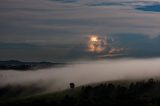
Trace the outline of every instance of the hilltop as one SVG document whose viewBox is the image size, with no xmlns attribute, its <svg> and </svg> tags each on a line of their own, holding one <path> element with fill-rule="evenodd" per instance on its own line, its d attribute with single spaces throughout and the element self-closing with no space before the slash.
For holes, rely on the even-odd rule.
<svg viewBox="0 0 160 106">
<path fill-rule="evenodd" d="M 126 85 L 119 83 L 120 84 L 108 83 L 104 83 L 93 85 L 82 86 L 77 88 L 69 89 L 67 90 L 54 93 L 44 94 L 27 97 L 7 100 L 1 101 L 1 106 L 35 106 L 159 106 L 160 104 L 160 91 L 159 93 L 160 85 L 160 81 L 152 79 L 150 79 L 146 81 L 141 81 L 129 83 Z"/>
</svg>

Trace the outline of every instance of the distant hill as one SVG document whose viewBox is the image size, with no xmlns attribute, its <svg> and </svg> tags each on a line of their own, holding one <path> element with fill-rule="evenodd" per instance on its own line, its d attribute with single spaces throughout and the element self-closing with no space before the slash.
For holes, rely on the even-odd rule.
<svg viewBox="0 0 160 106">
<path fill-rule="evenodd" d="M 9 60 L 7 61 L 0 61 L 0 70 L 34 70 L 43 68 L 47 68 L 55 66 L 65 65 L 65 63 L 59 63 L 45 62 L 24 62 L 16 60 Z"/>
</svg>

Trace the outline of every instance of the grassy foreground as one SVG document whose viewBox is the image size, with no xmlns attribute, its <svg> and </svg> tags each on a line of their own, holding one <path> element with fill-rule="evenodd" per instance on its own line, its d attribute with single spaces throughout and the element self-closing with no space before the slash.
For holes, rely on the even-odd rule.
<svg viewBox="0 0 160 106">
<path fill-rule="evenodd" d="M 130 83 L 126 85 L 122 84 L 106 83 L 99 84 L 93 85 L 89 85 L 63 91 L 59 92 L 46 94 L 34 96 L 23 98 L 18 98 L 7 100 L 1 100 L 0 102 L 0 106 L 160 106 L 160 81 L 150 79 L 146 81 L 141 81 Z"/>
</svg>

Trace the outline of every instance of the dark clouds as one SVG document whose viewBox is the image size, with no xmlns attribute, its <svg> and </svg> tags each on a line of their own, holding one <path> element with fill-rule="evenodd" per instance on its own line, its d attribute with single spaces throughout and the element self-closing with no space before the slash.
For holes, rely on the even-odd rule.
<svg viewBox="0 0 160 106">
<path fill-rule="evenodd" d="M 90 6 L 112 6 L 116 5 L 119 6 L 124 4 L 113 2 L 100 2 L 98 3 L 92 3 L 87 5 Z"/>
<path fill-rule="evenodd" d="M 138 10 L 147 11 L 156 12 L 160 12 L 160 4 L 156 4 L 152 5 L 142 6 L 135 8 Z"/>
<path fill-rule="evenodd" d="M 80 44 L 49 44 L 45 45 L 45 43 L 42 45 L 22 43 L 17 44 L 13 43 L 1 43 L 0 45 L 1 59 L 5 60 L 6 56 L 9 59 L 20 59 L 27 60 L 31 61 L 33 59 L 37 61 L 41 61 L 43 57 L 43 60 L 50 61 L 50 60 L 55 61 L 61 62 L 62 61 L 69 61 L 74 60 L 87 58 L 88 59 L 95 59 L 101 57 L 102 54 L 102 58 L 111 58 L 109 57 L 103 57 L 103 55 L 107 55 L 108 51 L 106 51 L 101 54 L 100 53 L 98 54 L 90 53 L 86 51 L 86 43 L 85 41 Z M 153 38 L 149 38 L 145 35 L 133 34 L 125 33 L 121 33 L 123 34 L 111 35 L 111 36 L 114 41 L 110 42 L 110 45 L 109 43 L 110 48 L 121 48 L 125 49 L 120 53 L 124 55 L 115 55 L 114 59 L 115 58 L 123 57 L 138 58 L 144 58 L 159 57 L 160 55 L 159 44 L 160 46 L 160 37 Z"/>
<path fill-rule="evenodd" d="M 64 3 L 73 3 L 78 1 L 80 0 L 50 0 L 53 1 Z"/>
<path fill-rule="evenodd" d="M 115 41 L 119 43 L 113 46 L 117 46 L 121 45 L 124 46 L 128 45 L 127 49 L 131 47 L 132 53 L 131 57 L 134 54 L 138 55 L 141 53 L 145 53 L 147 56 L 146 50 L 150 51 L 154 51 L 153 56 L 159 56 L 159 52 L 156 46 L 158 41 L 153 40 L 150 38 L 158 37 L 160 33 L 159 29 L 160 25 L 159 18 L 160 14 L 154 14 L 150 12 L 137 11 L 136 7 L 142 7 L 151 4 L 156 3 L 159 1 L 129 0 L 119 0 L 121 1 L 113 0 L 108 1 L 102 0 L 103 1 L 92 0 L 94 1 L 86 0 L 33 0 L 6 0 L 2 0 L 0 3 L 0 49 L 0 59 L 13 59 L 46 60 L 63 59 L 74 59 L 91 56 L 85 50 L 86 42 L 87 37 L 91 34 L 95 34 L 99 35 L 103 37 L 108 36 L 118 35 L 122 34 L 127 33 L 127 37 L 132 35 L 136 37 L 132 44 L 129 44 L 133 41 L 125 37 L 119 38 Z M 141 49 L 135 49 L 133 45 L 134 43 L 138 45 L 144 45 Z M 144 34 L 145 40 L 139 40 Z M 145 45 L 149 46 L 151 48 L 146 48 Z M 141 50 L 141 52 L 138 51 Z"/>
<path fill-rule="evenodd" d="M 88 6 L 107 6 L 105 7 L 110 6 L 131 6 L 129 7 L 143 6 L 155 4 L 159 4 L 159 1 L 155 0 L 151 1 L 153 0 L 122 0 L 118 1 L 114 0 L 110 0 L 108 1 L 100 1 L 89 3 Z"/>
<path fill-rule="evenodd" d="M 157 48 L 159 48 L 158 45 L 160 45 L 160 37 L 153 38 L 149 38 L 144 35 L 135 34 L 131 34 L 127 33 L 128 34 L 123 33 L 121 33 L 123 34 L 115 35 L 119 43 L 118 44 L 123 47 L 126 48 L 128 48 L 127 55 L 130 57 L 140 58 L 153 57 L 159 57 L 160 55 L 160 50 Z"/>
</svg>

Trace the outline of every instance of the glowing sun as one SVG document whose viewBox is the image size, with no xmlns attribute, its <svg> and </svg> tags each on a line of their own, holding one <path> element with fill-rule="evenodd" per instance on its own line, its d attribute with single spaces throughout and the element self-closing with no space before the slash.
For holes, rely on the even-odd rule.
<svg viewBox="0 0 160 106">
<path fill-rule="evenodd" d="M 104 51 L 105 47 L 105 42 L 107 42 L 103 39 L 96 35 L 93 35 L 89 36 L 89 38 L 87 48 L 89 49 L 86 49 L 90 52 L 99 53 L 103 51 Z"/>
</svg>

